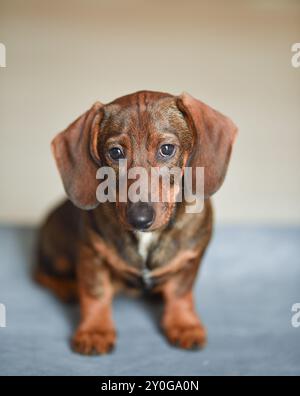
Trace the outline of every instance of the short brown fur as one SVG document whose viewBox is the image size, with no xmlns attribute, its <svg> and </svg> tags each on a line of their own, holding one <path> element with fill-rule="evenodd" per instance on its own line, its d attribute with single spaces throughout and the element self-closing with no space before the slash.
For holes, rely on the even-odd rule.
<svg viewBox="0 0 300 396">
<path fill-rule="evenodd" d="M 212 234 L 213 216 L 209 196 L 219 188 L 224 179 L 236 131 L 234 124 L 226 117 L 186 93 L 178 97 L 163 93 L 147 91 L 142 91 L 120 98 L 106 105 L 98 103 L 56 137 L 52 143 L 53 151 L 69 200 L 65 201 L 51 213 L 40 230 L 38 250 L 38 265 L 35 275 L 38 282 L 51 289 L 64 301 L 80 297 L 81 320 L 72 340 L 73 349 L 82 354 L 105 353 L 111 350 L 116 340 L 116 333 L 112 317 L 112 299 L 118 291 L 134 291 L 146 289 L 163 297 L 164 305 L 162 328 L 170 342 L 183 348 L 202 347 L 206 344 L 206 332 L 195 310 L 192 289 L 199 266 Z M 139 254 L 137 235 L 127 219 L 128 204 L 121 202 L 99 204 L 96 199 L 96 188 L 99 183 L 95 176 L 98 167 L 104 165 L 116 168 L 117 164 L 108 157 L 109 147 L 117 144 L 125 148 L 128 167 L 141 166 L 149 172 L 150 168 L 164 165 L 181 167 L 183 175 L 186 166 L 205 166 L 205 199 L 203 211 L 195 214 L 186 213 L 186 202 L 151 203 L 156 216 L 148 231 L 155 234 L 155 241 L 150 245 L 146 260 Z M 176 153 L 169 161 L 163 162 L 157 158 L 157 147 L 166 142 L 176 145 Z M 177 189 L 176 183 L 170 188 Z"/>
</svg>

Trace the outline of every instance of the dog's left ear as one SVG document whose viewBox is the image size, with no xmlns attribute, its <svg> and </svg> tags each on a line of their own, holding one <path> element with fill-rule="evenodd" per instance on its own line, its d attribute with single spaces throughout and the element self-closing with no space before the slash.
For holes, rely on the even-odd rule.
<svg viewBox="0 0 300 396">
<path fill-rule="evenodd" d="M 57 135 L 52 142 L 52 149 L 63 183 L 66 192 L 70 200 L 78 207 L 82 209 L 94 209 L 99 203 L 96 197 L 96 191 L 98 184 L 96 177 L 96 173 L 99 166 L 99 156 L 97 150 L 97 144 L 100 126 L 102 104 L 97 101 L 91 108 L 78 118 L 62 132 Z"/>
<path fill-rule="evenodd" d="M 227 117 L 186 93 L 184 93 L 177 98 L 177 105 L 186 118 L 188 123 L 194 134 L 194 145 L 189 164 L 192 168 L 199 167 L 204 167 L 204 193 L 205 197 L 209 197 L 219 189 L 222 184 L 225 177 L 231 153 L 232 148 L 237 132 L 237 128 L 233 122 Z M 195 180 L 193 180 L 193 186 L 195 186 Z"/>
</svg>

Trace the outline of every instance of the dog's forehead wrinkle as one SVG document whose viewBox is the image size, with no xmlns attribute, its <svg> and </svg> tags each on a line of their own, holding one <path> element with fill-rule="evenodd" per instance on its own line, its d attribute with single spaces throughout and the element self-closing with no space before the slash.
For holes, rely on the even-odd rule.
<svg viewBox="0 0 300 396">
<path fill-rule="evenodd" d="M 149 133 L 162 132 L 168 131 L 174 134 L 178 128 L 186 128 L 186 123 L 184 117 L 177 107 L 176 102 L 174 97 L 166 97 L 153 100 L 148 100 L 144 92 L 140 92 L 136 97 L 136 102 L 131 101 L 127 103 L 122 102 L 122 104 L 116 103 L 109 104 L 104 107 L 104 119 L 103 124 L 110 124 L 109 127 L 116 129 L 121 129 L 125 132 L 131 133 L 135 135 L 140 139 L 144 137 L 148 137 Z"/>
<path fill-rule="evenodd" d="M 161 128 L 173 130 L 175 131 L 179 128 L 188 129 L 187 125 L 183 115 L 179 110 L 176 105 L 176 103 L 168 98 L 168 100 L 165 99 L 162 103 L 156 103 L 156 106 L 154 107 L 153 116 L 152 116 L 156 124 L 157 128 Z"/>
<path fill-rule="evenodd" d="M 119 129 L 123 129 L 123 132 L 127 129 L 132 120 L 132 110 L 129 108 L 125 108 L 118 104 L 110 104 L 105 107 L 104 112 L 104 120 L 105 122 L 110 124 L 110 127 L 119 128 Z"/>
</svg>

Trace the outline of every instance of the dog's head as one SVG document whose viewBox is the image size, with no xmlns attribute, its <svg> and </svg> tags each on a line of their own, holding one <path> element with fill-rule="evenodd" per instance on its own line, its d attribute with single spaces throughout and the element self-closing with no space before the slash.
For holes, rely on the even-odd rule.
<svg viewBox="0 0 300 396">
<path fill-rule="evenodd" d="M 120 161 L 126 159 L 127 171 L 136 167 L 143 168 L 151 181 L 151 169 L 168 169 L 176 167 L 182 176 L 187 165 L 193 168 L 204 167 L 204 193 L 207 198 L 218 190 L 224 179 L 229 161 L 233 142 L 237 129 L 230 119 L 189 95 L 173 96 L 165 93 L 142 91 L 118 99 L 106 105 L 98 103 L 72 123 L 67 129 L 56 136 L 52 143 L 53 152 L 68 196 L 75 205 L 83 209 L 94 209 L 99 203 L 95 195 L 99 182 L 96 178 L 97 168 L 105 166 L 113 168 L 118 180 Z M 181 181 L 179 177 L 171 178 L 167 190 L 163 192 L 169 199 L 157 202 L 151 201 L 150 192 L 147 198 L 137 202 L 121 202 L 117 196 L 115 203 L 120 222 L 128 229 L 152 231 L 166 225 L 169 221 L 174 210 L 176 193 L 180 190 Z M 164 184 L 158 183 L 158 190 L 167 189 Z M 129 190 L 134 180 L 128 181 L 127 187 Z M 153 191 L 151 186 L 148 191 Z"/>
</svg>

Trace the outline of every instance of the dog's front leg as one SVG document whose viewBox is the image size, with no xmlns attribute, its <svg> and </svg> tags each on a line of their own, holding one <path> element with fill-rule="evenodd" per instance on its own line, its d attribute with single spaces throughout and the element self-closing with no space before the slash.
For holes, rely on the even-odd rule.
<svg viewBox="0 0 300 396">
<path fill-rule="evenodd" d="M 180 275 L 166 283 L 162 290 L 165 304 L 162 322 L 163 329 L 169 341 L 173 344 L 186 349 L 203 347 L 206 343 L 206 331 L 195 311 L 192 291 L 191 287 L 187 290 L 181 290 L 182 286 L 185 282 L 185 276 L 180 276 Z"/>
<path fill-rule="evenodd" d="M 112 308 L 113 288 L 111 283 L 110 274 L 101 261 L 90 248 L 84 247 L 80 250 L 78 266 L 78 274 L 79 292 L 81 315 L 81 321 L 72 341 L 73 349 L 77 352 L 84 354 L 101 354 L 109 352 L 115 344 L 116 334 L 112 318 Z"/>
</svg>

